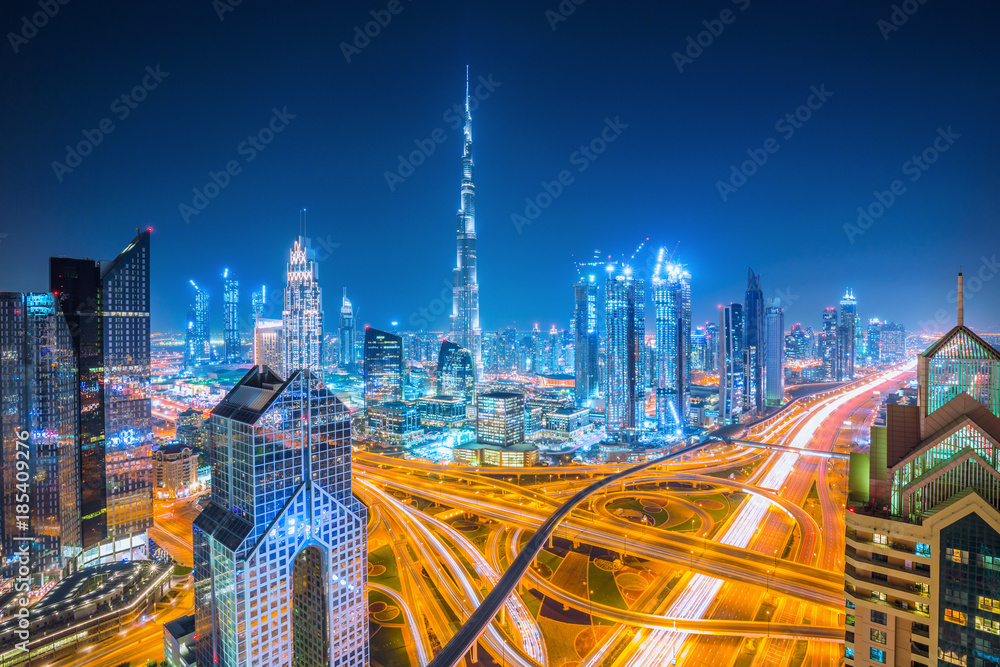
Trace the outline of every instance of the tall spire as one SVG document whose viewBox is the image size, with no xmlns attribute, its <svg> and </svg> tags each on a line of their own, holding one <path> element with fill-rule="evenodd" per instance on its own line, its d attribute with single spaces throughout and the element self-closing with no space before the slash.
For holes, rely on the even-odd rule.
<svg viewBox="0 0 1000 667">
<path fill-rule="evenodd" d="M 963 275 L 961 271 L 958 274 L 958 288 L 957 293 L 958 297 L 957 306 L 957 326 L 964 326 L 964 305 L 963 282 Z"/>
</svg>

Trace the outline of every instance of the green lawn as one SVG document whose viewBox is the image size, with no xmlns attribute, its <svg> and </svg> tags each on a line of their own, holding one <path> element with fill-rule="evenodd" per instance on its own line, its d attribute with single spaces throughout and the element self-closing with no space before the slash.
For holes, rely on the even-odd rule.
<svg viewBox="0 0 1000 667">
<path fill-rule="evenodd" d="M 592 561 L 589 565 L 588 578 L 588 588 L 592 591 L 591 598 L 596 602 L 623 610 L 629 610 L 615 581 L 614 574 L 596 567 Z"/>
</svg>

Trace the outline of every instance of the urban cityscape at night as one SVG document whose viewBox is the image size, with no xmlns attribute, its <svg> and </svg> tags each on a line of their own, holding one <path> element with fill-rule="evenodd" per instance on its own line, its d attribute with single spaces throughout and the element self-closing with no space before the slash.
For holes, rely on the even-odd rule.
<svg viewBox="0 0 1000 667">
<path fill-rule="evenodd" d="M 613 667 L 1000 666 L 1000 75 L 1000 5 L 969 0 L 819 3 L 614 3 L 598 0 L 326 3 L 213 0 L 161 4 L 10 0 L 0 10 L 5 37 L 0 196 L 0 667 Z"/>
</svg>

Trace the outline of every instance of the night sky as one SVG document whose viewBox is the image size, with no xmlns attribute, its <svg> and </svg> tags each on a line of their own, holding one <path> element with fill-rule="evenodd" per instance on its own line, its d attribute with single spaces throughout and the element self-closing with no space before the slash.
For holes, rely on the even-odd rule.
<svg viewBox="0 0 1000 667">
<path fill-rule="evenodd" d="M 945 330 L 954 323 L 954 276 L 961 265 L 966 275 L 966 323 L 985 331 L 1000 329 L 1000 73 L 1000 3 L 930 0 L 882 1 L 764 3 L 758 0 L 683 3 L 562 0 L 535 2 L 407 0 L 341 3 L 209 0 L 154 3 L 41 0 L 59 9 L 36 30 L 22 22 L 41 11 L 38 1 L 6 0 L 0 13 L 3 123 L 0 166 L 0 290 L 47 290 L 47 257 L 57 255 L 112 258 L 141 227 L 153 227 L 153 329 L 180 330 L 196 281 L 211 293 L 214 327 L 221 330 L 222 271 L 227 267 L 241 279 L 243 310 L 249 312 L 249 292 L 263 283 L 279 298 L 289 246 L 299 230 L 299 208 L 308 208 L 308 231 L 320 251 L 328 330 L 335 328 L 341 288 L 346 285 L 363 324 L 412 328 L 450 303 L 462 147 L 452 107 L 463 99 L 465 66 L 483 98 L 474 114 L 482 328 L 569 326 L 576 259 L 629 255 L 648 237 L 634 264 L 643 268 L 657 247 L 668 246 L 692 273 L 694 321 L 717 320 L 717 303 L 743 300 L 748 265 L 763 275 L 764 295 L 784 298 L 787 321 L 819 326 L 821 310 L 853 287 L 860 315 Z M 571 180 L 528 225 L 512 222 L 565 169 Z M 417 142 L 435 149 L 401 182 L 386 183 Z M 192 189 L 201 189 L 231 161 L 234 173 L 213 199 L 197 202 Z M 114 128 L 78 163 L 66 152 L 103 125 Z M 260 150 L 242 142 L 270 124 L 282 129 Z M 374 11 L 387 25 L 353 45 Z M 599 155 L 578 152 L 603 134 L 613 138 Z M 208 204 L 186 221 L 180 205 Z M 120 100 L 138 85 L 141 101 Z M 859 206 L 874 214 L 858 226 Z M 427 326 L 442 330 L 445 316 Z"/>
</svg>

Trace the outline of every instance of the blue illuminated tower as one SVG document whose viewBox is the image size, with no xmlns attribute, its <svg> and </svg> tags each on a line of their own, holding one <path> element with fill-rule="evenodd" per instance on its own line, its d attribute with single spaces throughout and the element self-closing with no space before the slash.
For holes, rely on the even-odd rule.
<svg viewBox="0 0 1000 667">
<path fill-rule="evenodd" d="M 211 362 L 212 352 L 210 334 L 209 305 L 209 293 L 199 288 L 195 282 L 191 279 L 190 284 L 195 288 L 195 299 L 193 307 L 193 348 L 195 365 L 203 365 Z"/>
<path fill-rule="evenodd" d="M 732 303 L 720 309 L 719 339 L 719 420 L 722 425 L 738 423 L 742 416 L 744 403 L 743 396 L 745 388 L 744 383 L 743 327 L 743 304 Z"/>
<path fill-rule="evenodd" d="M 765 307 L 760 275 L 748 268 L 748 281 L 744 305 L 745 326 L 744 331 L 744 346 L 746 350 L 744 357 L 748 363 L 745 371 L 747 382 L 745 388 L 744 406 L 756 414 L 762 414 L 765 408 L 765 364 L 766 356 Z"/>
<path fill-rule="evenodd" d="M 574 329 L 575 401 L 578 406 L 583 406 L 596 397 L 599 391 L 598 358 L 597 284 L 592 274 L 574 284 L 575 307 L 574 312 Z"/>
<path fill-rule="evenodd" d="M 655 319 L 655 387 L 657 426 L 660 431 L 680 435 L 688 424 L 690 408 L 691 339 L 690 314 L 690 275 L 681 265 L 671 262 L 665 255 L 665 248 L 660 248 L 652 282 L 653 300 Z"/>
<path fill-rule="evenodd" d="M 644 315 L 645 299 L 644 281 L 633 277 L 630 267 L 625 266 L 615 275 L 616 266 L 610 265 L 606 286 L 606 332 L 607 376 L 605 393 L 607 433 L 610 439 L 627 442 L 637 439 L 643 427 L 646 368 L 645 321 Z"/>
<path fill-rule="evenodd" d="M 236 364 L 242 362 L 239 334 L 239 316 L 238 312 L 239 284 L 237 279 L 229 276 L 228 267 L 224 272 L 224 359 L 226 364 Z"/>
</svg>

